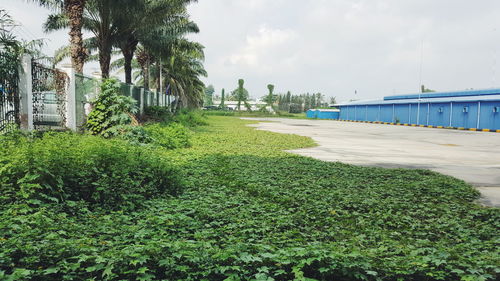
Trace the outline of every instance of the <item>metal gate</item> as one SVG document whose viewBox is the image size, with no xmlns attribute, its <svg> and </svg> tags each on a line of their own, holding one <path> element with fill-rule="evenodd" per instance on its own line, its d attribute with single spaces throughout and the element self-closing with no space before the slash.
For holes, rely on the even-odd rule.
<svg viewBox="0 0 500 281">
<path fill-rule="evenodd" d="M 20 123 L 19 116 L 19 93 L 18 88 L 19 74 L 18 72 L 19 62 L 16 56 L 12 54 L 0 52 L 0 134 L 14 130 L 18 128 Z"/>
<path fill-rule="evenodd" d="M 65 127 L 66 121 L 66 109 L 67 97 L 66 88 L 69 78 L 64 72 L 45 66 L 40 63 L 33 61 L 32 64 L 32 82 L 33 104 L 33 125 L 35 130 L 56 129 L 61 129 Z"/>
</svg>

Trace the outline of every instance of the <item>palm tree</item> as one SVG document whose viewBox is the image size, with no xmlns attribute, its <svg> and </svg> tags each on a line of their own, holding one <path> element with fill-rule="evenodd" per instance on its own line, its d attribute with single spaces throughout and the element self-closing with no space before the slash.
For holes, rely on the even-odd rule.
<svg viewBox="0 0 500 281">
<path fill-rule="evenodd" d="M 4 9 L 0 9 L 0 51 L 4 51 L 11 54 L 15 57 L 19 57 L 23 54 L 30 54 L 33 58 L 38 60 L 43 59 L 51 60 L 51 58 L 46 57 L 42 52 L 42 48 L 45 44 L 45 41 L 42 39 L 35 39 L 29 41 L 17 38 L 13 33 L 13 27 L 15 26 L 15 22 L 8 12 Z"/>
<path fill-rule="evenodd" d="M 267 105 L 272 107 L 275 101 L 276 101 L 276 97 L 273 94 L 274 89 L 274 85 L 270 84 L 267 87 L 269 92 L 265 100 L 267 104 Z"/>
<path fill-rule="evenodd" d="M 239 78 L 238 83 L 238 88 L 232 92 L 233 98 L 237 100 L 238 102 L 237 107 L 239 112 L 241 109 L 241 104 L 243 103 L 249 112 L 250 110 L 251 112 L 251 107 L 249 103 L 248 102 L 249 93 L 248 92 L 244 87 L 244 80 Z"/>
<path fill-rule="evenodd" d="M 132 69 L 131 65 L 135 51 L 139 43 L 147 47 L 147 49 L 155 49 L 157 55 L 167 45 L 172 41 L 190 32 L 199 32 L 197 25 L 189 20 L 186 10 L 186 5 L 194 0 L 135 0 L 136 4 L 131 12 L 123 13 L 125 19 L 118 25 L 117 46 L 122 52 L 124 59 L 124 66 L 126 83 L 132 83 Z"/>
<path fill-rule="evenodd" d="M 147 89 L 159 86 L 159 72 L 161 69 L 162 75 L 162 81 L 169 89 L 169 93 L 175 96 L 175 100 L 173 106 L 175 110 L 180 107 L 200 107 L 203 101 L 205 85 L 199 78 L 207 75 L 202 63 L 204 58 L 203 49 L 204 47 L 198 43 L 192 42 L 185 39 L 180 39 L 175 41 L 170 45 L 166 47 L 164 52 L 166 55 L 162 57 L 163 64 L 158 64 L 160 57 L 150 55 L 141 43 L 137 48 L 136 55 L 137 59 L 132 61 L 132 66 L 136 66 L 138 70 L 132 75 L 136 83 L 144 85 Z M 123 58 L 119 64 L 123 67 Z"/>
<path fill-rule="evenodd" d="M 87 0 L 32 0 L 46 7 L 61 11 L 68 20 L 68 22 L 71 50 L 71 59 L 72 65 L 76 72 L 83 73 L 83 69 L 87 54 L 86 48 L 84 48 L 82 32 L 83 22 L 83 15 Z"/>
<path fill-rule="evenodd" d="M 94 37 L 92 41 L 94 45 L 92 46 L 98 50 L 98 58 L 103 78 L 108 78 L 109 76 L 111 57 L 113 47 L 117 39 L 118 33 L 118 28 L 125 20 L 125 14 L 129 13 L 137 5 L 137 1 L 127 0 L 86 0 L 86 5 L 83 12 L 82 25 L 83 29 L 87 30 L 93 33 Z M 66 13 L 59 11 L 49 16 L 44 26 L 47 32 L 63 29 L 69 27 L 71 22 Z"/>
<path fill-rule="evenodd" d="M 225 109 L 225 90 L 223 87 L 221 94 L 221 99 L 219 107 L 221 109 Z"/>
<path fill-rule="evenodd" d="M 200 78 L 207 75 L 202 63 L 204 58 L 203 47 L 201 44 L 188 41 L 184 39 L 179 41 L 168 50 L 168 59 L 162 69 L 165 78 L 166 84 L 170 86 L 171 91 L 175 97 L 175 102 L 173 108 L 174 112 L 181 106 L 195 108 L 200 106 L 203 102 L 205 85 Z"/>
<path fill-rule="evenodd" d="M 98 58 L 102 74 L 105 78 L 109 76 L 112 52 L 114 47 L 119 48 L 123 56 L 123 63 L 126 83 L 132 83 L 132 61 L 135 53 L 144 73 L 149 74 L 147 68 L 152 62 L 153 55 L 158 56 L 171 43 L 187 33 L 199 31 L 197 25 L 189 20 L 185 5 L 193 0 L 121 0 L 121 5 L 113 5 L 113 0 L 88 0 L 83 19 L 83 28 L 93 33 L 94 37 L 85 40 L 84 43 L 89 51 L 98 50 Z M 58 30 L 68 27 L 69 22 L 63 13 L 57 13 L 49 16 L 45 24 L 46 31 Z M 56 56 L 61 58 L 69 54 L 67 46 Z M 147 89 L 149 79 L 144 79 L 144 85 Z M 144 47 L 136 53 L 139 43 Z"/>
</svg>

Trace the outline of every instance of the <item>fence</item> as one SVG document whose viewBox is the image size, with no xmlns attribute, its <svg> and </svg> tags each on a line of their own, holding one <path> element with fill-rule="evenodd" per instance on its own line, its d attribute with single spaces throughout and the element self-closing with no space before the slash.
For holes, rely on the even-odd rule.
<svg viewBox="0 0 500 281">
<path fill-rule="evenodd" d="M 19 128 L 26 130 L 66 129 L 77 130 L 83 129 L 88 114 L 90 113 L 92 102 L 99 94 L 99 88 L 101 79 L 97 77 L 93 78 L 77 73 L 69 66 L 64 67 L 60 70 L 47 66 L 35 61 L 26 55 L 19 60 L 14 56 L 0 52 L 0 134 Z M 144 113 L 144 109 L 149 106 L 169 106 L 169 97 L 165 94 L 156 93 L 137 86 L 121 83 L 120 94 L 134 98 L 137 102 L 140 116 Z"/>
<path fill-rule="evenodd" d="M 75 74 L 75 79 L 76 83 L 75 87 L 76 115 L 76 128 L 82 128 L 85 123 L 86 117 L 90 111 L 92 102 L 98 95 L 100 90 L 100 78 L 94 78 L 80 74 Z M 120 95 L 131 97 L 136 100 L 139 111 L 139 115 L 144 115 L 144 109 L 150 106 L 159 106 L 168 107 L 169 103 L 169 97 L 163 93 L 162 94 L 155 92 L 133 85 L 120 82 Z"/>
<path fill-rule="evenodd" d="M 0 133 L 17 129 L 20 123 L 19 116 L 19 94 L 18 87 L 19 77 L 18 66 L 19 64 L 16 56 L 9 54 L 0 52 Z"/>
<path fill-rule="evenodd" d="M 45 66 L 40 63 L 33 61 L 31 66 L 32 90 L 32 94 L 33 128 L 36 130 L 45 130 L 53 128 L 58 129 L 63 129 L 66 125 L 67 120 L 66 108 L 68 96 L 67 90 L 69 81 L 68 75 L 64 72 Z"/>
</svg>

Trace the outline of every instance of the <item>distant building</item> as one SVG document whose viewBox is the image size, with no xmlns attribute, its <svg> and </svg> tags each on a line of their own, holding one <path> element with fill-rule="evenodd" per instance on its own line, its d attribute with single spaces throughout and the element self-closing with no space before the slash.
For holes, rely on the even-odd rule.
<svg viewBox="0 0 500 281">
<path fill-rule="evenodd" d="M 443 127 L 450 127 L 464 129 L 500 131 L 500 89 L 487 89 L 483 90 L 473 90 L 449 92 L 437 92 L 405 95 L 387 96 L 380 100 L 374 100 L 356 101 L 336 104 L 335 106 L 341 109 L 339 119 L 343 120 L 364 121 L 388 123 L 398 123 L 412 125 Z"/>
<path fill-rule="evenodd" d="M 262 101 L 257 101 L 249 100 L 251 101 L 247 101 L 250 105 L 251 106 L 251 110 L 254 111 L 259 110 L 261 107 L 266 105 L 266 103 Z M 225 101 L 224 103 L 225 107 L 229 108 L 233 110 L 237 110 L 238 101 Z M 243 111 L 248 110 L 243 102 L 241 104 L 241 111 Z M 216 100 L 218 101 L 213 101 L 213 102 L 215 106 L 219 106 L 221 102 L 220 100 Z"/>
</svg>

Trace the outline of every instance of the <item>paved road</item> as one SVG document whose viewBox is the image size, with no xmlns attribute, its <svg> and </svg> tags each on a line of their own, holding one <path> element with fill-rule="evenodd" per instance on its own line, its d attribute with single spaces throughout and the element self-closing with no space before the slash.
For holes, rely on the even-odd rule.
<svg viewBox="0 0 500 281">
<path fill-rule="evenodd" d="M 313 138 L 319 145 L 318 147 L 295 150 L 290 152 L 327 161 L 338 161 L 355 165 L 376 166 L 392 168 L 421 168 L 428 169 L 456 177 L 470 183 L 478 188 L 483 196 L 481 202 L 487 205 L 500 207 L 500 133 L 492 133 L 426 128 L 347 122 L 324 120 L 311 120 L 272 118 L 244 118 L 247 119 L 272 122 L 263 122 L 253 125 L 259 129 L 282 133 L 291 133 Z"/>
</svg>

